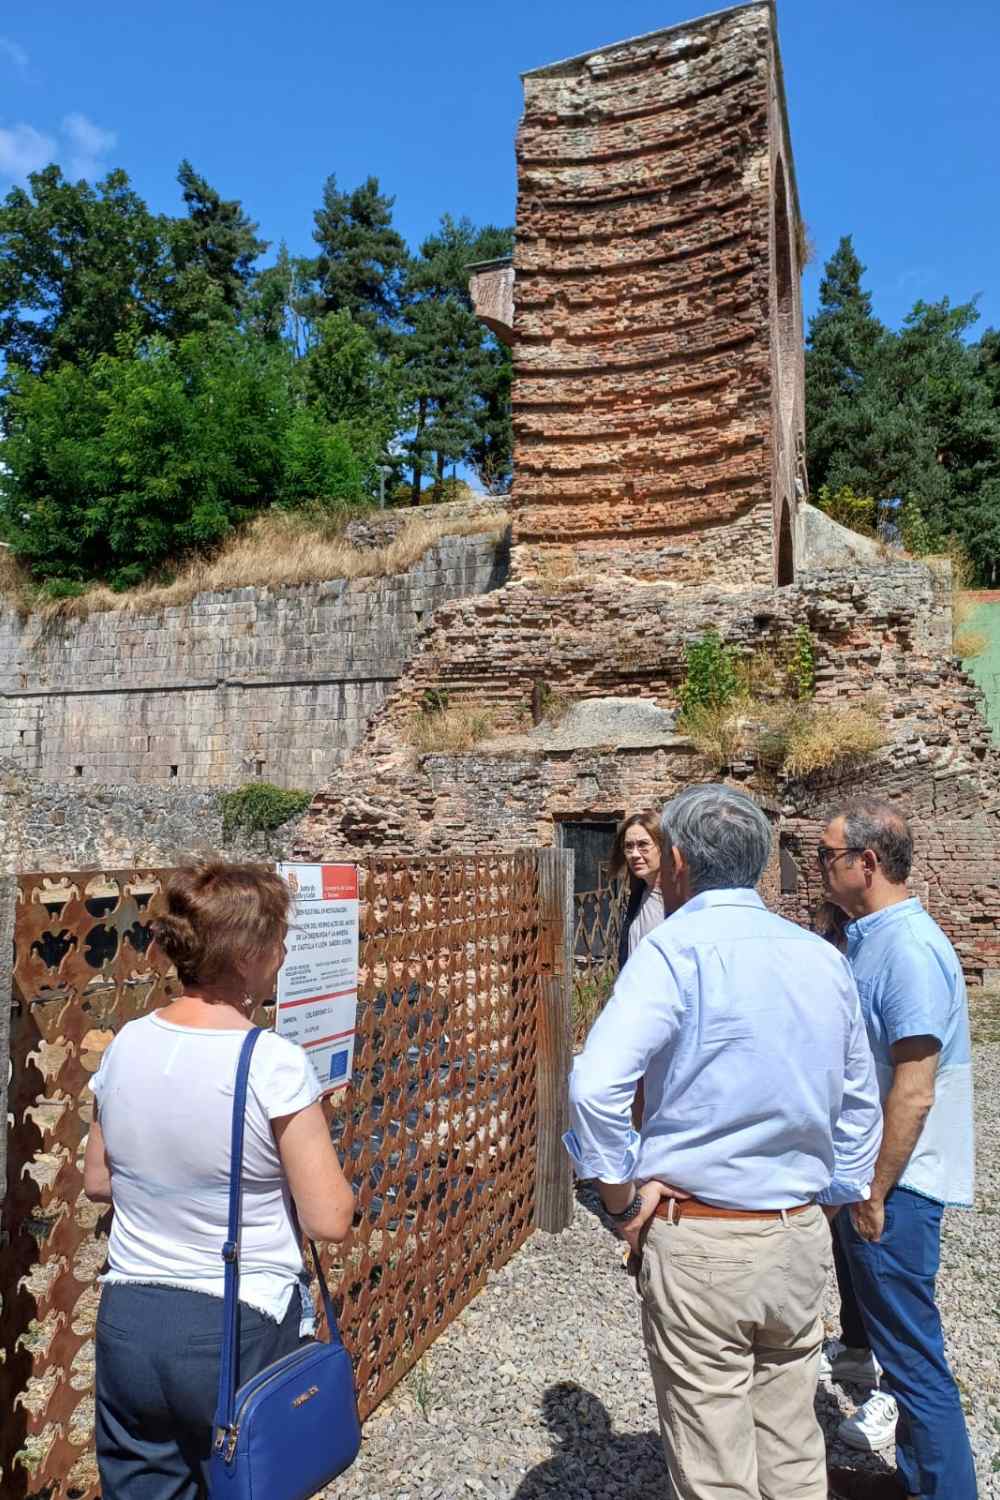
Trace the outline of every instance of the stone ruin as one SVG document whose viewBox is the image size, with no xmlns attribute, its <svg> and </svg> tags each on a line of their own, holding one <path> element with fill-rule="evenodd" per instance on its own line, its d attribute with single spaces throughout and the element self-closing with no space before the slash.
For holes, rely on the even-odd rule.
<svg viewBox="0 0 1000 1500">
<path fill-rule="evenodd" d="M 423 628 L 405 671 L 297 831 L 297 855 L 315 858 L 382 848 L 424 852 L 560 843 L 590 851 L 627 810 L 660 803 L 679 786 L 719 775 L 673 722 L 689 644 L 713 629 L 748 657 L 761 648 L 781 651 L 804 625 L 813 641 L 817 704 L 855 703 L 876 694 L 886 744 L 871 760 L 800 780 L 767 774 L 751 757 L 728 768 L 769 808 L 779 837 L 768 893 L 789 916 L 808 922 L 821 897 L 813 850 L 826 808 L 839 797 L 878 788 L 912 813 L 919 847 L 914 885 L 957 944 L 971 982 L 1000 980 L 1000 765 L 971 683 L 952 656 L 950 572 L 886 554 L 835 527 L 810 506 L 804 461 L 801 266 L 803 243 L 773 5 L 753 2 L 528 73 L 517 145 L 518 203 L 514 261 L 472 268 L 471 294 L 483 320 L 513 348 L 515 461 L 510 576 L 499 590 L 442 604 Z M 490 736 L 470 752 L 414 751 L 412 724 L 443 705 L 489 715 Z M 576 705 L 568 730 L 545 716 L 555 701 Z"/>
</svg>

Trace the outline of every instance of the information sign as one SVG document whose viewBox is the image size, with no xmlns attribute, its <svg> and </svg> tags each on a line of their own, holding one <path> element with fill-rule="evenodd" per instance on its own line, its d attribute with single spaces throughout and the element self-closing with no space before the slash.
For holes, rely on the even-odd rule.
<svg viewBox="0 0 1000 1500">
<path fill-rule="evenodd" d="M 357 867 L 351 865 L 278 864 L 278 872 L 290 886 L 295 901 L 287 941 L 287 957 L 278 975 L 276 1031 L 306 1049 L 326 1092 L 344 1088 L 351 1079 L 356 1021 L 359 939 Z"/>
</svg>

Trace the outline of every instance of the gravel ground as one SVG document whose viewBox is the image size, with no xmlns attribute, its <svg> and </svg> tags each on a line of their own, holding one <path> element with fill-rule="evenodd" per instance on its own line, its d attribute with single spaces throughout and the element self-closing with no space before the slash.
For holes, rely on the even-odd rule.
<svg viewBox="0 0 1000 1500">
<path fill-rule="evenodd" d="M 475 1497 L 530 1500 L 668 1500 L 669 1488 L 660 1451 L 654 1397 L 640 1338 L 637 1302 L 632 1283 L 622 1269 L 619 1246 L 582 1194 L 570 1230 L 562 1236 L 535 1235 L 441 1338 L 366 1424 L 363 1452 L 353 1470 L 328 1492 L 329 1500 L 465 1500 Z M 946 1214 L 939 1293 L 953 1367 L 963 1392 L 984 1500 L 1000 1500 L 1000 1095 L 1000 1016 L 989 1016 L 976 1051 L 978 1134 L 978 1203 L 976 1212 Z M 831 1442 L 837 1422 L 853 1409 L 850 1391 L 821 1385 L 816 1405 L 836 1463 L 859 1463 L 857 1456 Z M 827 1309 L 834 1327 L 835 1288 L 829 1288 Z"/>
</svg>

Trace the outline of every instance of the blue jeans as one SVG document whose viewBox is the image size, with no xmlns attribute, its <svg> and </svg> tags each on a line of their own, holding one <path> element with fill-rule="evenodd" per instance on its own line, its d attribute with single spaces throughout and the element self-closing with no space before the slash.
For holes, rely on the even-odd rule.
<svg viewBox="0 0 1000 1500">
<path fill-rule="evenodd" d="M 206 1494 L 213 1419 L 216 1405 L 222 1335 L 223 1300 L 201 1293 L 152 1285 L 110 1284 L 103 1287 L 96 1331 L 96 1393 L 95 1434 L 102 1500 L 202 1500 Z M 241 1303 L 238 1316 L 239 1338 L 237 1386 L 298 1345 L 301 1305 L 297 1288 L 282 1324 Z"/>
<path fill-rule="evenodd" d="M 885 1372 L 882 1384 L 896 1399 L 901 1413 L 897 1430 L 897 1468 L 909 1494 L 936 1500 L 975 1500 L 977 1488 L 974 1464 L 959 1393 L 946 1359 L 940 1317 L 935 1301 L 935 1278 L 939 1266 L 942 1205 L 898 1187 L 886 1198 L 884 1234 L 877 1243 L 868 1243 L 857 1234 L 846 1208 L 834 1220 L 872 1347 Z"/>
</svg>

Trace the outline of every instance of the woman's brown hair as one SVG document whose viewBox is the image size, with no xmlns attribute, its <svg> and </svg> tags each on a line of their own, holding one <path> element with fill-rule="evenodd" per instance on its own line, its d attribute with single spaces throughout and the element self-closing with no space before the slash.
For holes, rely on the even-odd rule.
<svg viewBox="0 0 1000 1500">
<path fill-rule="evenodd" d="M 291 902 L 289 887 L 275 872 L 257 864 L 209 861 L 177 871 L 170 879 L 164 893 L 162 910 L 153 923 L 153 935 L 161 951 L 173 962 L 182 983 L 211 987 L 227 981 L 241 983 L 241 974 L 275 951 L 287 932 Z"/>
<path fill-rule="evenodd" d="M 618 878 L 626 868 L 624 846 L 626 834 L 630 828 L 641 824 L 662 854 L 663 838 L 659 817 L 655 812 L 644 810 L 628 816 L 620 823 L 617 829 L 610 862 L 610 873 L 612 878 Z"/>
</svg>

